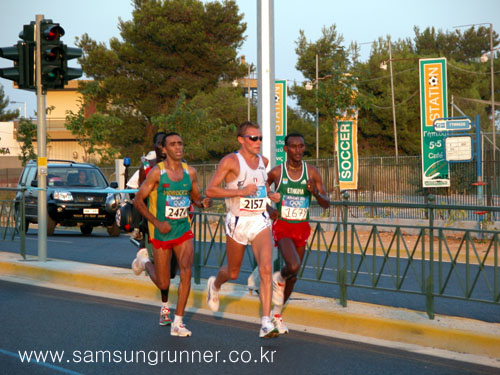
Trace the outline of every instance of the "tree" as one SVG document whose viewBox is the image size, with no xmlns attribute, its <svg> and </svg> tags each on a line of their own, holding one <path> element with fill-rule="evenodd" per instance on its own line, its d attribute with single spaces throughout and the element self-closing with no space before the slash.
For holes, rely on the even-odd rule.
<svg viewBox="0 0 500 375">
<path fill-rule="evenodd" d="M 93 114 L 89 116 L 85 116 L 84 106 L 80 105 L 80 110 L 76 113 L 68 111 L 66 118 L 66 127 L 70 130 L 84 150 L 84 156 L 83 158 L 85 162 L 104 163 L 114 158 L 118 152 L 117 148 L 108 146 L 107 141 L 113 134 L 114 129 L 120 128 L 122 121 L 115 117 L 98 113 Z"/>
<path fill-rule="evenodd" d="M 308 81 L 315 83 L 316 75 L 316 55 L 318 55 L 318 90 L 315 84 L 312 90 L 308 90 L 304 85 L 298 84 L 293 85 L 290 91 L 291 96 L 296 99 L 306 118 L 315 118 L 317 107 L 319 115 L 319 125 L 320 155 L 330 157 L 333 153 L 332 133 L 335 120 L 346 112 L 352 112 L 352 107 L 358 100 L 353 95 L 355 84 L 354 78 L 349 72 L 351 64 L 349 58 L 351 52 L 346 50 L 342 45 L 343 41 L 342 35 L 338 34 L 335 25 L 322 29 L 322 36 L 315 42 L 308 41 L 302 29 L 297 42 L 296 52 L 298 56 L 296 67 Z"/>
<path fill-rule="evenodd" d="M 247 116 L 247 107 L 245 98 L 241 94 L 241 90 L 226 86 L 221 86 L 210 92 L 200 92 L 190 101 L 185 95 L 181 95 L 174 110 L 168 115 L 155 118 L 155 123 L 160 130 L 175 131 L 181 134 L 186 144 L 185 155 L 188 160 L 205 160 L 214 161 L 218 160 L 224 155 L 238 148 L 236 133 L 237 125 L 246 120 Z"/>
<path fill-rule="evenodd" d="M 470 29 L 462 33 L 458 30 L 451 32 L 436 31 L 432 28 L 427 28 L 422 32 L 415 26 L 415 39 L 391 40 L 393 64 L 394 95 L 397 123 L 398 149 L 401 154 L 413 155 L 420 154 L 420 125 L 419 76 L 418 59 L 442 57 L 447 58 L 448 92 L 449 103 L 452 99 L 470 118 L 480 113 L 482 129 L 490 129 L 489 118 L 492 108 L 487 104 L 479 104 L 469 99 L 490 100 L 489 64 L 482 64 L 478 61 L 481 54 L 490 49 L 489 38 L 489 30 L 485 28 Z M 380 63 L 389 58 L 388 47 L 388 38 L 380 38 L 372 47 L 369 60 L 363 63 L 354 61 L 352 72 L 358 78 L 357 83 L 359 93 L 364 99 L 359 106 L 359 137 L 361 154 L 394 155 L 394 144 L 390 82 L 390 74 L 380 69 Z M 498 36 L 494 33 L 494 45 L 498 45 Z M 448 114 L 451 116 L 451 107 Z M 455 116 L 459 115 L 455 110 Z"/>
<path fill-rule="evenodd" d="M 18 158 L 22 161 L 22 165 L 25 166 L 28 161 L 32 159 L 36 159 L 37 156 L 33 147 L 33 143 L 36 139 L 37 135 L 37 125 L 33 123 L 27 119 L 21 119 L 19 122 L 17 132 L 17 140 L 21 145 L 21 154 Z"/>
<path fill-rule="evenodd" d="M 5 96 L 4 87 L 0 84 L 0 122 L 3 122 L 10 121 L 18 117 L 19 117 L 19 112 L 18 110 L 12 111 L 10 110 L 6 111 L 7 106 L 8 108 L 9 102 L 9 98 Z"/>
<path fill-rule="evenodd" d="M 107 141 L 109 145 L 137 157 L 150 146 L 152 136 L 158 129 L 157 123 L 152 120 L 166 115 L 175 110 L 181 91 L 188 102 L 201 91 L 211 91 L 223 80 L 230 80 L 245 75 L 245 69 L 236 57 L 237 49 L 241 46 L 246 25 L 242 21 L 242 17 L 234 0 L 203 2 L 199 0 L 135 0 L 132 21 L 118 21 L 122 40 L 110 39 L 109 48 L 103 43 L 98 44 L 85 33 L 77 43 L 85 53 L 80 60 L 84 73 L 97 82 L 82 88 L 85 103 L 96 102 L 98 112 L 118 118 L 123 122 Z M 186 137 L 184 127 L 182 133 L 189 143 L 197 142 Z"/>
</svg>

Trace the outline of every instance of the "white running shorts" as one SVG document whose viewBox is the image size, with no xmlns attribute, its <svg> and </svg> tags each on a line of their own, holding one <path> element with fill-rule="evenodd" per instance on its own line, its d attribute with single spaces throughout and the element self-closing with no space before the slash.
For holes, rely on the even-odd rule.
<svg viewBox="0 0 500 375">
<path fill-rule="evenodd" d="M 261 231 L 271 226 L 271 221 L 267 212 L 264 212 L 256 215 L 248 216 L 235 216 L 229 211 L 226 216 L 225 223 L 226 235 L 227 235 L 237 242 L 244 245 L 250 244 Z"/>
</svg>

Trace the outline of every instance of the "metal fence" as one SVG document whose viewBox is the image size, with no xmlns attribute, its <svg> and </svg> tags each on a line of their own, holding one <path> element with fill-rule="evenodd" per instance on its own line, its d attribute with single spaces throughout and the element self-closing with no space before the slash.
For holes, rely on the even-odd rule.
<svg viewBox="0 0 500 375">
<path fill-rule="evenodd" d="M 434 318 L 434 298 L 441 297 L 476 302 L 500 304 L 500 271 L 499 262 L 500 238 L 499 229 L 485 222 L 479 222 L 477 227 L 461 228 L 446 226 L 436 219 L 437 210 L 485 210 L 500 213 L 500 207 L 436 205 L 432 196 L 427 204 L 387 203 L 368 203 L 378 209 L 391 209 L 412 208 L 426 211 L 428 218 L 425 222 L 402 224 L 382 222 L 353 221 L 349 214 L 352 208 L 359 207 L 359 203 L 349 201 L 346 195 L 343 202 L 331 202 L 342 214 L 335 219 L 310 220 L 313 231 L 306 246 L 306 251 L 299 275 L 301 280 L 338 285 L 340 301 L 346 307 L 349 288 L 367 288 L 383 291 L 421 295 L 425 297 L 426 304 L 425 309 L 430 318 Z M 225 237 L 224 214 L 196 212 L 193 221 L 193 231 L 195 235 L 194 275 L 196 283 L 200 283 L 201 268 L 216 269 L 223 265 L 225 258 Z M 251 273 L 256 261 L 250 261 L 251 268 L 241 271 Z M 246 258 L 253 259 L 251 251 L 247 247 Z"/>
</svg>

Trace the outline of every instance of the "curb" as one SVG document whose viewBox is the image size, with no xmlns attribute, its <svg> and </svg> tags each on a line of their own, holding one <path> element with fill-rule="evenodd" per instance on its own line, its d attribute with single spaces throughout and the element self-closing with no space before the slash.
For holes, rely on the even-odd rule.
<svg viewBox="0 0 500 375">
<path fill-rule="evenodd" d="M 500 367 L 500 324 L 469 319 L 437 315 L 434 320 L 428 319 L 425 313 L 402 309 L 349 301 L 348 306 L 344 308 L 334 299 L 294 293 L 284 312 L 287 324 L 301 330 L 336 336 L 339 332 L 344 334 L 449 351 L 459 355 L 470 355 L 488 357 L 493 366 Z M 49 283 L 51 288 L 78 288 L 84 292 L 105 293 L 133 302 L 147 302 L 159 305 L 160 293 L 147 276 L 135 276 L 129 269 L 58 260 L 50 260 L 46 262 L 38 262 L 36 257 L 29 257 L 25 260 L 12 253 L 0 252 L 0 273 L 4 278 L 15 279 L 35 285 Z M 193 284 L 186 308 L 190 311 L 222 317 L 226 316 L 241 320 L 257 319 L 260 315 L 260 300 L 254 295 L 250 295 L 245 286 L 227 283 L 222 286 L 220 294 L 220 312 L 213 313 L 207 309 L 205 302 L 206 279 L 199 285 Z M 170 296 L 172 304 L 176 303 L 178 277 L 172 281 Z"/>
</svg>

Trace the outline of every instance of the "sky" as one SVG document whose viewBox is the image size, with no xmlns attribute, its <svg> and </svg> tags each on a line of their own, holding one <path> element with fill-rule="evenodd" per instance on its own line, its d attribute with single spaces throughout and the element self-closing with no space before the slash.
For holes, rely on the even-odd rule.
<svg viewBox="0 0 500 375">
<path fill-rule="evenodd" d="M 322 36 L 322 28 L 336 24 L 337 32 L 343 36 L 346 48 L 352 42 L 367 43 L 389 35 L 394 40 L 414 37 L 414 26 L 418 26 L 421 30 L 432 26 L 443 31 L 452 30 L 454 26 L 481 23 L 492 23 L 495 31 L 500 34 L 500 0 L 356 0 L 274 0 L 275 68 L 275 78 L 280 79 L 303 81 L 303 76 L 295 69 L 296 59 L 295 49 L 300 30 L 304 31 L 307 39 L 313 42 Z M 76 37 L 87 33 L 93 39 L 107 44 L 112 37 L 120 37 L 118 27 L 118 19 L 131 20 L 133 7 L 130 0 L 68 0 L 57 2 L 37 0 L 4 0 L 0 14 L 0 47 L 13 46 L 19 40 L 18 35 L 24 24 L 29 24 L 39 14 L 60 24 L 65 30 L 64 42 L 69 46 L 74 46 Z M 247 26 L 246 39 L 239 54 L 245 56 L 248 63 L 257 64 L 257 0 L 236 0 Z M 27 116 L 33 116 L 36 109 L 36 95 L 31 92 L 12 88 L 12 81 L 0 78 L 1 83 L 10 101 L 27 103 Z M 371 44 L 362 44 L 361 49 L 361 61 L 368 60 Z M 12 61 L 0 58 L 0 68 L 12 66 Z M 24 104 L 10 104 L 9 109 L 20 108 L 24 114 Z"/>
</svg>

